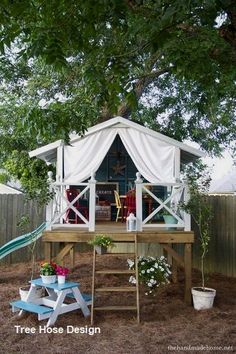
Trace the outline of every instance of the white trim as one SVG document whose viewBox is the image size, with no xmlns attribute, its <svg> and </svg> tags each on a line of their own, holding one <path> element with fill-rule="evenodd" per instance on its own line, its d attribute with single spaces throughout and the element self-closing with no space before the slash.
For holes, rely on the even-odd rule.
<svg viewBox="0 0 236 354">
<path fill-rule="evenodd" d="M 41 158 L 45 157 L 45 153 L 49 152 L 50 151 L 58 148 L 59 146 L 64 145 L 64 141 L 60 139 L 52 143 L 48 144 L 36 149 L 29 152 L 29 154 L 30 158 L 35 157 Z"/>
<path fill-rule="evenodd" d="M 56 170 L 56 174 L 59 178 L 59 181 L 62 182 L 63 180 L 63 173 L 64 153 L 64 143 L 62 142 L 57 148 L 57 153 Z"/>
</svg>

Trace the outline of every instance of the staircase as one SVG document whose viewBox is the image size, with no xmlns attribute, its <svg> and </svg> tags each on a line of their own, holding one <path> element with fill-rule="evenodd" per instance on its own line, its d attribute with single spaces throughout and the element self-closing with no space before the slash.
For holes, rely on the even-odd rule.
<svg viewBox="0 0 236 354">
<path fill-rule="evenodd" d="M 131 310 L 136 311 L 137 317 L 137 322 L 140 322 L 139 294 L 138 271 L 138 263 L 137 256 L 138 251 L 137 242 L 137 238 L 136 233 L 133 237 L 133 241 L 127 241 L 133 244 L 135 250 L 131 253 L 109 253 L 102 255 L 97 254 L 94 247 L 93 258 L 93 264 L 92 287 L 92 294 L 91 317 L 91 326 L 94 322 L 94 313 L 98 311 L 129 311 Z M 113 293 L 115 292 L 124 293 L 128 293 L 132 292 L 136 294 L 136 300 L 133 306 L 126 305 L 102 306 L 97 306 L 95 305 L 97 295 L 101 295 L 107 293 Z M 134 258 L 134 270 L 114 269 L 97 270 L 97 257 L 105 257 L 107 256 L 119 256 L 130 257 Z M 100 275 L 126 275 L 128 276 L 133 275 L 136 279 L 136 284 L 132 286 L 117 286 L 107 287 L 105 286 L 101 287 L 97 287 L 96 282 Z M 120 243 L 125 241 L 120 241 L 120 242 L 116 240 L 115 242 Z M 125 295 L 123 298 L 125 299 Z"/>
</svg>

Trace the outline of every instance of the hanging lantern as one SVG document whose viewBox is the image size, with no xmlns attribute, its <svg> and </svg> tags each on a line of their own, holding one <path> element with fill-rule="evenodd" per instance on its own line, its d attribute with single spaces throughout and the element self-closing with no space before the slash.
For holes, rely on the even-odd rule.
<svg viewBox="0 0 236 354">
<path fill-rule="evenodd" d="M 134 214 L 132 213 L 130 213 L 126 220 L 126 225 L 128 233 L 129 232 L 136 231 L 137 229 L 137 220 Z"/>
</svg>

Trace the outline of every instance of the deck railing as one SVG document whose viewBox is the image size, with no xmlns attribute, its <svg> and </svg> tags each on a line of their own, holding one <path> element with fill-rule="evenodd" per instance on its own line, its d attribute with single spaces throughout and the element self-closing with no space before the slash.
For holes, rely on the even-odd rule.
<svg viewBox="0 0 236 354">
<path fill-rule="evenodd" d="M 180 202 L 186 202 L 189 197 L 188 188 L 186 184 L 180 183 L 143 183 L 140 173 L 136 173 L 137 178 L 135 182 L 136 184 L 136 206 L 137 228 L 138 231 L 142 231 L 144 227 L 147 228 L 164 228 L 162 227 L 169 228 L 183 229 L 186 231 L 191 231 L 191 222 L 190 215 L 183 210 L 180 206 Z M 152 205 L 156 205 L 152 209 L 149 215 L 145 216 L 143 210 L 144 195 L 146 195 L 146 199 L 152 200 Z M 156 187 L 163 187 L 165 196 L 163 200 L 159 197 L 152 191 Z M 174 223 L 165 223 L 165 225 L 159 220 L 166 214 L 173 217 Z"/>
<path fill-rule="evenodd" d="M 83 222 L 75 225 L 81 228 L 86 228 L 90 231 L 95 231 L 95 211 L 96 181 L 93 174 L 88 182 L 89 183 L 78 183 L 68 184 L 68 183 L 49 180 L 50 184 L 51 191 L 53 195 L 53 199 L 51 201 L 47 206 L 46 219 L 47 217 L 47 229 L 50 230 L 57 227 L 63 227 L 67 228 L 75 226 L 73 223 L 71 224 L 67 222 L 67 214 L 71 211 Z M 75 207 L 75 203 L 77 203 L 84 194 L 89 195 L 89 207 L 88 219 Z M 68 187 L 73 188 L 73 186 L 77 186 L 75 188 L 83 190 L 70 202 L 66 196 L 66 190 Z"/>
</svg>

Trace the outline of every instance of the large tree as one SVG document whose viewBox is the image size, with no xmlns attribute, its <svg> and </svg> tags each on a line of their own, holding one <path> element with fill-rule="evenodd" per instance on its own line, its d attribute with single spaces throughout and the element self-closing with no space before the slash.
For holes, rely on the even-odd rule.
<svg viewBox="0 0 236 354">
<path fill-rule="evenodd" d="M 236 137 L 235 124 L 235 91 L 236 9 L 235 2 L 231 0 L 183 1 L 100 0 L 96 1 L 61 0 L 37 1 L 30 0 L 12 1 L 1 1 L 1 36 L 0 49 L 2 54 L 0 71 L 1 83 L 1 115 L 0 119 L 1 139 L 5 147 L 5 153 L 2 157 L 8 167 L 12 149 L 22 154 L 40 144 L 51 141 L 58 137 L 67 139 L 68 133 L 73 130 L 80 132 L 96 122 L 108 119 L 117 114 L 140 121 L 164 133 L 180 140 L 187 138 L 197 142 L 206 150 L 218 154 L 223 146 L 232 144 Z"/>
</svg>

